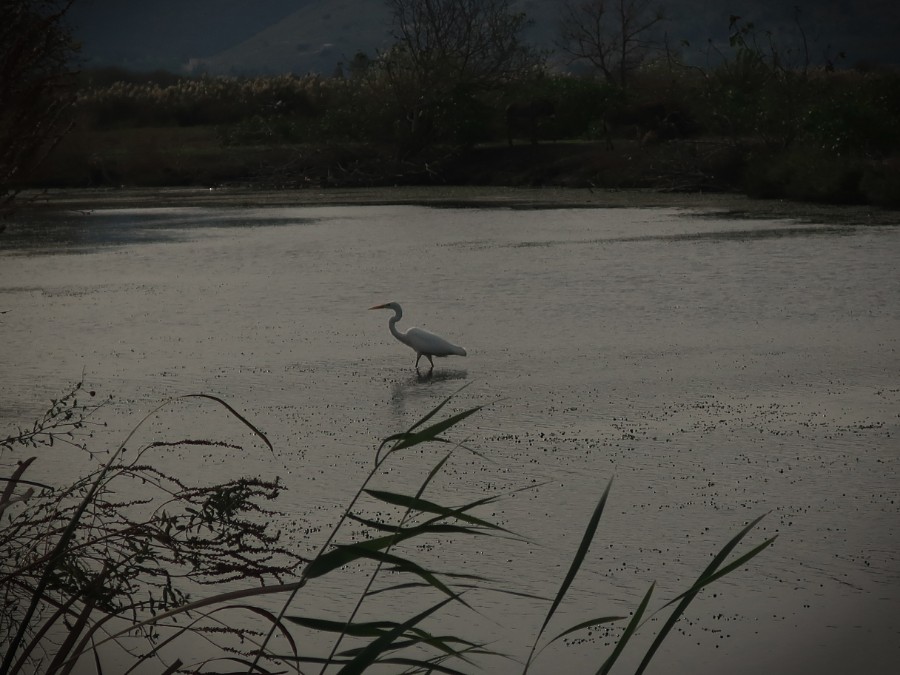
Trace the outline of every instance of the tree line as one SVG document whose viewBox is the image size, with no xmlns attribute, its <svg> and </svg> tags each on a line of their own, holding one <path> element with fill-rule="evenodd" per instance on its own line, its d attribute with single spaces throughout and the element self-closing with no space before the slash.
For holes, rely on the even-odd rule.
<svg viewBox="0 0 900 675">
<path fill-rule="evenodd" d="M 890 205 L 900 188 L 896 158 L 900 144 L 900 75 L 888 69 L 864 72 L 835 68 L 833 63 L 812 65 L 804 29 L 798 20 L 795 39 L 787 42 L 739 17 L 731 17 L 727 49 L 708 47 L 702 67 L 684 58 L 685 44 L 673 49 L 666 36 L 666 13 L 646 0 L 570 0 L 560 3 L 558 50 L 552 58 L 523 39 L 529 21 L 512 0 L 385 0 L 391 10 L 393 45 L 376 55 L 358 53 L 331 74 L 250 78 L 188 77 L 159 73 L 143 78 L 123 72 L 93 71 L 76 76 L 71 69 L 76 48 L 63 19 L 72 0 L 2 0 L 16 7 L 17 28 L 3 28 L 0 96 L 4 97 L 2 180 L 7 199 L 75 122 L 87 129 L 172 126 L 215 126 L 222 144 L 234 147 L 256 144 L 369 144 L 404 162 L 426 154 L 436 168 L 435 157 L 455 156 L 479 144 L 563 140 L 596 141 L 606 151 L 676 142 L 716 139 L 716 157 L 730 156 L 727 168 L 741 189 L 772 197 L 794 184 L 794 196 L 835 201 L 869 200 Z M 23 40 L 35 44 L 31 65 L 15 65 Z"/>
</svg>

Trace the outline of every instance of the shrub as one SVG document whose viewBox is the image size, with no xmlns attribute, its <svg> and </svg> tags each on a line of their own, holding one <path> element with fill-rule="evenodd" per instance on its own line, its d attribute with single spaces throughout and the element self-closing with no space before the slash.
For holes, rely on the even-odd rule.
<svg viewBox="0 0 900 675">
<path fill-rule="evenodd" d="M 78 48 L 65 21 L 72 0 L 1 0 L 0 5 L 0 116 L 0 216 L 12 210 L 13 200 L 71 127 L 70 113 L 74 94 L 74 78 L 70 64 Z"/>
<path fill-rule="evenodd" d="M 900 107 L 900 74 L 887 72 L 862 74 L 848 71 L 839 73 L 818 72 L 810 84 L 810 98 L 803 125 L 804 140 L 836 154 L 860 157 L 885 157 L 900 149 L 900 117 L 896 114 Z"/>
<path fill-rule="evenodd" d="M 0 532 L 0 593 L 3 599 L 0 615 L 0 641 L 4 648 L 3 672 L 29 672 L 41 664 L 49 673 L 109 640 L 111 632 L 130 642 L 139 637 L 136 662 L 154 657 L 159 620 L 189 603 L 191 589 L 199 584 L 219 588 L 232 581 L 252 579 L 263 585 L 293 578 L 302 559 L 281 545 L 281 535 L 269 522 L 279 514 L 270 507 L 284 487 L 278 482 L 247 477 L 216 484 L 196 485 L 159 468 L 158 453 L 195 449 L 240 449 L 223 441 L 194 438 L 171 442 L 153 442 L 125 451 L 134 431 L 103 465 L 67 486 L 52 486 L 27 481 L 24 474 L 42 451 L 63 443 L 86 453 L 95 414 L 102 404 L 81 402 L 95 395 L 78 384 L 31 426 L 0 441 L 0 451 L 11 454 L 25 448 L 39 454 L 21 461 L 8 479 L 0 504 L 4 519 Z M 243 640 L 252 640 L 256 631 L 214 621 L 197 621 L 197 615 L 174 635 L 189 629 L 231 649 Z M 261 433 L 219 398 L 200 396 L 224 407 L 267 443 Z M 50 638 L 61 631 L 64 639 L 55 646 Z"/>
<path fill-rule="evenodd" d="M 861 191 L 868 202 L 879 206 L 890 208 L 900 208 L 900 158 L 894 157 L 880 162 L 872 162 L 865 167 L 860 184 Z"/>
<path fill-rule="evenodd" d="M 296 77 L 288 75 L 276 77 L 242 78 L 208 77 L 179 79 L 162 84 L 156 81 L 121 80 L 105 85 L 91 85 L 79 92 L 77 108 L 83 120 L 92 128 L 144 127 L 149 126 L 188 126 L 234 124 L 255 116 L 272 117 L 296 116 L 313 117 L 320 114 L 327 95 L 327 88 L 319 76 Z"/>
<path fill-rule="evenodd" d="M 784 152 L 762 151 L 758 150 L 748 164 L 744 178 L 744 188 L 750 196 L 768 198 L 781 198 L 839 204 L 858 203 L 864 201 L 860 183 L 863 173 L 862 165 L 858 159 L 843 157 L 816 147 L 797 146 Z"/>
</svg>

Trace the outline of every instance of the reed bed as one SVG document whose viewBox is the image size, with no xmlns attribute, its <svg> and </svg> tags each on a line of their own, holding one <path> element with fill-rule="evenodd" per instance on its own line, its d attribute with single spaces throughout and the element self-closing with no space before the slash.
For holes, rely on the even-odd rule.
<svg viewBox="0 0 900 675">
<path fill-rule="evenodd" d="M 104 404 L 79 384 L 52 405 L 39 420 L 0 441 L 0 450 L 9 470 L 0 502 L 0 592 L 3 596 L 0 631 L 4 654 L 1 673 L 68 673 L 87 660 L 103 673 L 106 647 L 117 644 L 128 657 L 128 672 L 148 664 L 158 672 L 307 672 L 360 673 L 378 665 L 395 671 L 457 673 L 475 671 L 478 657 L 499 654 L 488 645 L 440 631 L 440 612 L 451 603 L 471 611 L 469 590 L 480 587 L 522 596 L 473 571 L 439 572 L 414 559 L 415 544 L 446 536 L 527 539 L 479 514 L 505 495 L 488 495 L 461 505 L 444 503 L 453 495 L 432 496 L 434 481 L 454 454 L 477 452 L 452 436 L 481 406 L 450 412 L 451 395 L 405 430 L 387 437 L 377 446 L 371 470 L 311 558 L 298 555 L 272 524 L 285 514 L 278 509 L 281 482 L 244 478 L 208 486 L 191 485 L 153 465 L 154 450 L 241 448 L 229 441 L 200 438 L 146 442 L 133 449 L 139 430 L 172 407 L 190 402 L 213 406 L 242 425 L 267 450 L 273 449 L 266 435 L 225 400 L 203 393 L 165 401 L 143 419 L 97 468 L 68 486 L 30 482 L 25 474 L 46 449 L 63 443 L 80 452 L 91 452 L 91 431 Z M 694 598 L 707 586 L 742 568 L 773 543 L 775 536 L 736 551 L 764 516 L 743 525 L 685 591 L 649 612 L 655 586 L 651 584 L 609 653 L 597 655 L 598 673 L 610 673 L 630 640 L 655 615 L 667 616 L 635 672 L 642 673 Z M 549 644 L 601 625 L 623 625 L 625 616 L 599 616 L 547 637 L 546 632 L 587 557 L 612 490 L 611 480 L 602 491 L 553 598 L 532 598 L 547 603 L 546 615 L 527 655 L 506 655 L 528 672 Z M 349 569 L 365 577 L 362 592 L 341 621 L 302 612 L 304 591 L 321 579 Z M 361 620 L 362 606 L 377 593 L 419 597 L 424 588 L 436 597 L 426 608 L 401 617 Z M 413 493 L 379 489 L 376 482 L 392 462 L 424 462 L 425 477 Z M 296 627 L 316 634 L 318 644 L 331 644 L 326 656 L 307 652 L 291 632 Z M 186 662 L 184 640 L 199 637 L 212 647 L 214 655 Z M 279 599 L 277 612 L 260 601 L 273 595 Z M 207 592 L 195 600 L 187 590 L 200 584 Z M 275 635 L 289 646 L 286 654 L 272 646 Z M 421 452 L 426 446 L 438 451 L 433 461 Z M 377 505 L 375 518 L 362 505 Z"/>
</svg>

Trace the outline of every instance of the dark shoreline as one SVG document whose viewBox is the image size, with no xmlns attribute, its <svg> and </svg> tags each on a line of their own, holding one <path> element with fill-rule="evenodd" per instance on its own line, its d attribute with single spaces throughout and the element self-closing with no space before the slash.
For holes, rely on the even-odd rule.
<svg viewBox="0 0 900 675">
<path fill-rule="evenodd" d="M 265 207 L 398 205 L 403 204 L 429 206 L 437 208 L 500 208 L 523 209 L 595 208 L 673 208 L 707 211 L 754 219 L 785 219 L 843 225 L 900 225 L 900 211 L 868 205 L 836 206 L 784 200 L 756 199 L 733 193 L 662 192 L 646 189 L 608 189 L 541 187 L 536 188 L 480 186 L 395 186 L 368 188 L 314 188 L 271 190 L 248 187 L 198 188 L 78 188 L 23 192 L 18 201 L 20 212 L 35 210 L 66 211 L 87 215 L 95 209 Z"/>
</svg>

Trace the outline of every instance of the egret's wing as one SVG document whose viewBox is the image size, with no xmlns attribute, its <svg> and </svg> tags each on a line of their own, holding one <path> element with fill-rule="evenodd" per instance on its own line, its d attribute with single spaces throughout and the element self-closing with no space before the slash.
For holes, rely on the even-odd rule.
<svg viewBox="0 0 900 675">
<path fill-rule="evenodd" d="M 419 353 L 434 356 L 446 356 L 451 354 L 464 355 L 466 351 L 451 343 L 445 339 L 422 328 L 414 327 L 406 330 L 406 336 L 408 340 L 408 344 Z"/>
</svg>

